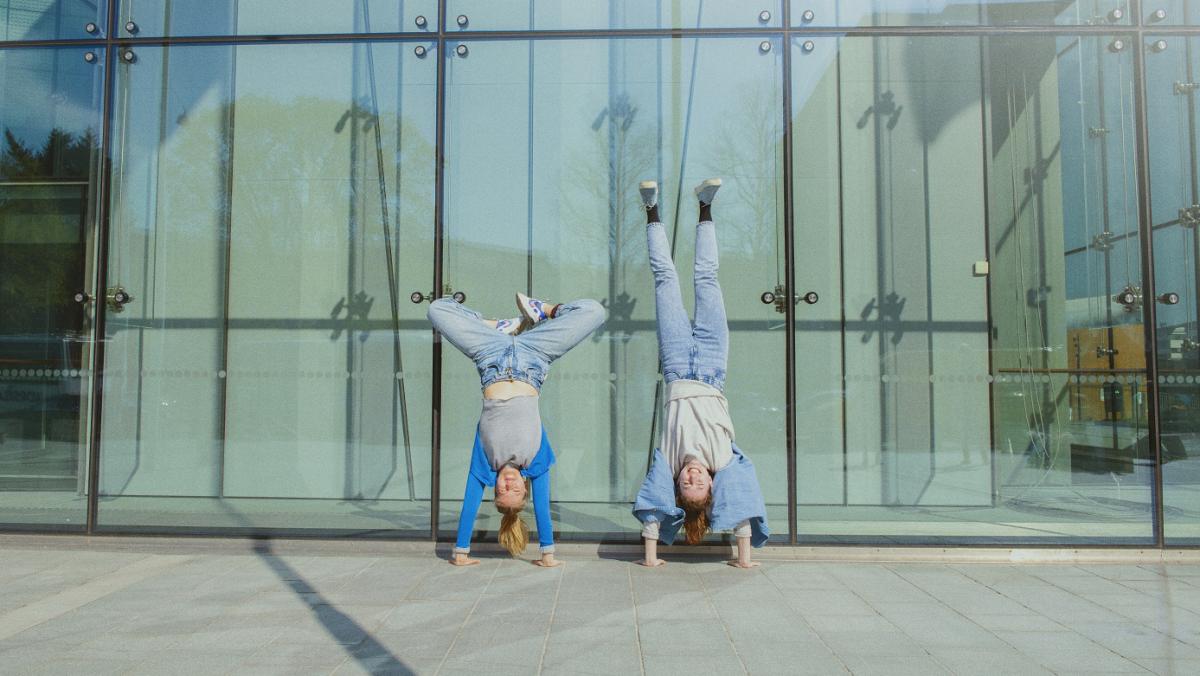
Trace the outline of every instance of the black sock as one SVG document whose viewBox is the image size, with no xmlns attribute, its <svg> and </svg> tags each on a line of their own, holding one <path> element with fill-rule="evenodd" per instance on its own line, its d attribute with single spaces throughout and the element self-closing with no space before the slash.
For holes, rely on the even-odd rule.
<svg viewBox="0 0 1200 676">
<path fill-rule="evenodd" d="M 711 208 L 711 204 L 700 202 L 699 218 L 699 222 L 712 221 Z"/>
<path fill-rule="evenodd" d="M 660 221 L 660 218 L 657 203 L 656 205 L 646 208 L 647 218 L 647 224 L 658 222 Z"/>
</svg>

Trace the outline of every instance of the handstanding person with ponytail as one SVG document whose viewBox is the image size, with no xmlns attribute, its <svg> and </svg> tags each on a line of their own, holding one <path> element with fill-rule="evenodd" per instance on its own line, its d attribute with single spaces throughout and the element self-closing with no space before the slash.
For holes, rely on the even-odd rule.
<svg viewBox="0 0 1200 676">
<path fill-rule="evenodd" d="M 729 334 L 722 293 L 718 281 L 718 248 L 710 207 L 722 181 L 709 178 L 694 189 L 701 209 L 696 231 L 694 274 L 695 298 L 695 322 L 689 322 L 665 229 L 658 212 L 658 186 L 653 180 L 640 183 L 640 193 L 647 212 L 647 233 L 649 260 L 654 277 L 659 354 L 666 391 L 661 440 L 632 511 L 642 524 L 645 555 L 642 565 L 656 567 L 666 563 L 657 557 L 657 542 L 671 545 L 682 526 L 688 544 L 699 544 L 708 530 L 733 531 L 737 544 L 737 558 L 729 564 L 746 569 L 759 565 L 751 560 L 751 547 L 762 547 L 769 535 L 763 498 L 753 466 L 733 442 L 734 432 L 723 390 L 727 365 Z"/>
<path fill-rule="evenodd" d="M 538 396 L 551 364 L 598 328 L 605 320 L 605 310 L 597 301 L 585 299 L 562 304 L 552 304 L 517 293 L 516 297 L 520 315 L 511 319 L 489 320 L 447 297 L 432 302 L 427 315 L 440 334 L 474 362 L 482 381 L 483 405 L 477 429 L 458 528 L 457 538 L 451 563 L 462 566 L 480 563 L 469 557 L 471 533 L 486 487 L 494 487 L 494 505 L 503 516 L 498 539 L 502 546 L 514 557 L 523 552 L 528 542 L 528 529 L 520 515 L 531 492 L 542 558 L 534 563 L 546 567 L 561 565 L 554 557 L 553 531 L 550 514 L 550 468 L 556 461 L 539 416 Z"/>
</svg>

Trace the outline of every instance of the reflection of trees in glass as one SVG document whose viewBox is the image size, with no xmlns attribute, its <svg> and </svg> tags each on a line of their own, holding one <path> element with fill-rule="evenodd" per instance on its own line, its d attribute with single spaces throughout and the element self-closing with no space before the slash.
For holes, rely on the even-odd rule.
<svg viewBox="0 0 1200 676">
<path fill-rule="evenodd" d="M 206 92 L 184 111 L 172 106 L 165 121 L 150 118 L 122 139 L 113 220 L 112 265 L 142 298 L 166 298 L 170 304 L 138 304 L 125 313 L 126 318 L 145 312 L 156 318 L 184 320 L 201 331 L 162 333 L 160 353 L 173 360 L 211 360 L 232 370 L 269 364 L 282 373 L 348 368 L 371 376 L 391 374 L 392 353 L 382 337 L 363 347 L 370 318 L 378 327 L 389 306 L 379 181 L 384 180 L 399 279 L 406 299 L 415 264 L 427 271 L 432 230 L 434 151 L 423 99 L 406 109 L 390 101 L 377 117 L 345 92 L 291 97 L 253 92 L 231 98 L 219 87 L 205 83 Z M 239 377 L 230 381 L 231 403 L 253 391 L 265 410 L 280 412 L 269 425 L 246 424 L 254 412 L 226 412 L 238 443 L 285 440 L 307 432 L 328 440 L 319 461 L 345 474 L 341 497 L 375 496 L 385 488 L 395 455 L 391 437 L 397 423 L 388 414 L 388 390 L 404 384 L 390 376 L 297 386 L 294 380 L 255 382 Z M 232 318 L 227 363 L 221 363 L 223 297 L 228 296 Z M 246 317 L 271 319 L 275 335 L 244 327 Z M 311 330 L 320 320 L 333 325 L 324 337 Z M 329 281 L 319 287 L 305 282 L 306 272 Z M 287 492 L 283 478 L 261 490 Z M 234 483 L 252 480 L 233 471 L 225 476 Z M 132 346 L 144 338 L 131 331 L 124 338 Z M 382 161 L 376 147 L 376 131 L 382 134 Z M 329 434 L 345 420 L 345 436 Z"/>
<path fill-rule="evenodd" d="M 701 144 L 711 144 L 710 166 L 707 172 L 715 176 L 736 177 L 716 204 L 714 218 L 720 220 L 720 230 L 738 233 L 736 238 L 722 238 L 722 253 L 738 251 L 749 257 L 759 256 L 762 252 L 775 251 L 777 259 L 782 256 L 781 223 L 777 212 L 780 202 L 778 170 L 782 139 L 779 127 L 779 92 L 766 82 L 744 82 L 739 84 L 731 98 L 741 103 L 741 110 L 737 116 L 726 119 L 713 139 L 693 139 Z M 733 195 L 728 194 L 728 188 L 733 188 Z M 723 211 L 730 216 L 726 217 L 719 215 Z M 690 190 L 684 197 L 691 198 Z"/>
<path fill-rule="evenodd" d="M 89 164 L 96 137 L 90 129 L 79 135 L 55 127 L 38 148 L 22 143 L 10 129 L 5 129 L 0 157 L 0 236 L 0 331 L 7 334 L 41 334 L 59 336 L 80 331 L 81 315 L 71 299 L 82 283 L 83 229 L 88 191 Z M 45 184 L 45 179 L 62 179 L 63 187 Z M 30 179 L 40 179 L 38 184 L 20 185 Z"/>
<path fill-rule="evenodd" d="M 322 251 L 345 245 L 348 234 L 346 224 L 318 228 L 302 226 L 299 221 L 310 209 L 326 213 L 331 190 L 349 206 L 353 203 L 357 234 L 382 247 L 374 142 L 369 134 L 358 135 L 356 150 L 351 149 L 351 136 L 334 129 L 348 108 L 344 100 L 305 97 L 284 101 L 256 95 L 245 95 L 206 109 L 189 112 L 179 120 L 182 126 L 159 144 L 159 180 L 156 186 L 157 230 L 169 230 L 172 237 L 198 236 L 211 241 L 215 237 L 214 220 L 225 218 L 233 207 L 243 211 L 233 215 L 232 236 L 239 239 L 253 235 L 257 243 L 270 245 L 270 255 L 299 255 L 303 250 Z M 394 222 L 426 224 L 432 215 L 432 145 L 421 125 L 386 112 L 380 116 L 386 148 L 398 148 L 390 133 L 397 129 L 403 140 L 403 149 L 385 153 L 384 175 L 388 184 L 389 213 Z M 330 174 L 330 167 L 349 167 L 347 157 L 355 154 L 360 165 L 361 184 L 352 184 L 350 175 Z M 232 195 L 223 187 L 227 172 L 232 172 Z M 398 192 L 395 186 L 397 170 L 403 177 Z"/>
<path fill-rule="evenodd" d="M 657 146 L 652 118 L 642 114 L 626 92 L 613 97 L 607 107 L 599 112 L 586 135 L 586 143 L 573 147 L 566 168 L 564 210 L 572 222 L 593 223 L 606 205 L 610 229 L 592 228 L 583 229 L 576 235 L 587 242 L 589 251 L 609 251 L 610 275 L 618 296 L 625 291 L 627 269 L 631 262 L 640 268 L 645 258 L 644 213 L 637 191 L 637 182 L 654 177 Z M 610 298 L 610 312 L 618 309 Z M 629 312 L 612 319 L 628 319 Z"/>
<path fill-rule="evenodd" d="M 93 131 L 88 129 L 78 136 L 57 127 L 50 131 L 41 147 L 35 149 L 22 143 L 9 128 L 4 129 L 4 145 L 0 149 L 0 178 L 9 179 L 57 178 L 79 178 L 84 179 L 88 178 L 91 153 L 97 142 Z"/>
<path fill-rule="evenodd" d="M 627 92 L 619 92 L 617 85 L 610 85 L 608 105 L 599 111 L 587 130 L 580 130 L 584 138 L 570 153 L 564 183 L 570 186 L 563 207 L 572 220 L 584 223 L 595 222 L 598 214 L 607 212 L 609 228 L 592 227 L 579 233 L 584 250 L 607 251 L 609 272 L 606 294 L 602 300 L 609 312 L 609 323 L 597 335 L 597 340 L 608 334 L 609 373 L 626 374 L 630 364 L 625 345 L 633 336 L 630 321 L 638 299 L 629 294 L 629 273 L 645 274 L 645 216 L 637 190 L 638 181 L 655 177 L 657 155 L 656 120 L 642 112 Z M 609 500 L 629 500 L 625 466 L 626 402 L 629 391 L 613 382 L 609 389 Z"/>
</svg>

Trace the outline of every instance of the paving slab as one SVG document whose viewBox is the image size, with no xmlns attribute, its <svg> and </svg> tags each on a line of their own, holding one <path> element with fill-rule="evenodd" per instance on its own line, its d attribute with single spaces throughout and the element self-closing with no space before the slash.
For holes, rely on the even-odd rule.
<svg viewBox="0 0 1200 676">
<path fill-rule="evenodd" d="M 1002 563 L 981 554 L 977 564 L 960 552 L 941 562 L 929 554 L 897 559 L 878 549 L 875 560 L 807 560 L 765 554 L 762 567 L 747 572 L 727 567 L 724 552 L 670 559 L 672 565 L 648 571 L 623 558 L 564 548 L 564 567 L 547 571 L 520 560 L 483 552 L 480 566 L 453 568 L 427 548 L 317 544 L 210 541 L 202 548 L 181 539 L 177 552 L 164 539 L 124 540 L 118 546 L 86 538 L 5 538 L 0 553 L 0 673 L 178 674 L 697 674 L 1017 674 L 1021 676 L 1079 673 L 1200 674 L 1200 565 L 1165 555 L 1146 563 L 1127 555 L 1050 563 Z"/>
</svg>

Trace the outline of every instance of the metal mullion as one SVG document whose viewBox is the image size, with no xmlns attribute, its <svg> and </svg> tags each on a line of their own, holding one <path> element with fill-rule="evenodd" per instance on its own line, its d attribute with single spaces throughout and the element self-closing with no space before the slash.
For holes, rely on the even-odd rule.
<svg viewBox="0 0 1200 676">
<path fill-rule="evenodd" d="M 444 190 L 446 55 L 446 40 L 445 25 L 448 0 L 438 0 L 436 47 L 437 62 L 436 79 L 435 132 L 434 259 L 432 301 L 440 294 L 443 282 Z M 441 389 L 442 340 L 434 329 L 433 334 L 431 362 L 431 481 L 430 516 L 430 539 L 436 543 L 438 535 L 440 506 L 440 469 Z"/>
<path fill-rule="evenodd" d="M 219 379 L 217 489 L 218 498 L 225 498 L 225 477 L 229 412 L 228 408 L 229 372 L 229 346 L 233 235 L 233 202 L 235 159 L 235 136 L 237 93 L 236 79 L 237 73 L 237 47 L 229 48 L 229 97 L 225 120 L 226 134 L 224 139 L 227 149 L 223 181 L 225 203 L 223 211 L 224 259 L 222 263 L 224 269 L 221 292 L 222 300 L 220 368 L 226 375 Z M 170 77 L 165 68 L 170 60 L 164 58 L 164 86 Z M 162 94 L 165 99 L 170 95 L 165 85 Z"/>
<path fill-rule="evenodd" d="M 141 37 L 131 36 L 120 38 L 121 42 L 128 45 L 173 43 L 180 44 L 275 43 L 370 42 L 386 42 L 422 40 L 428 41 L 436 36 L 427 32 L 409 32 L 382 33 L 281 34 L 277 35 L 233 35 L 145 36 Z"/>
<path fill-rule="evenodd" d="M 407 31 L 365 34 L 357 33 L 246 35 L 230 35 L 115 37 L 117 20 L 115 3 L 111 3 L 114 8 L 109 17 L 109 27 L 104 38 L 0 41 L 0 49 L 26 47 L 96 46 L 118 42 L 129 45 L 145 44 L 270 43 L 354 42 L 465 39 L 506 39 L 529 40 L 552 39 L 620 38 L 753 37 L 783 33 L 792 36 L 822 37 L 1013 35 L 1026 34 L 1077 35 L 1103 35 L 1151 32 L 1164 35 L 1200 35 L 1200 26 L 1087 25 L 975 26 L 867 26 L 845 27 L 829 26 L 718 28 L 598 29 L 515 31 L 457 31 L 448 37 L 442 22 L 437 33 Z M 444 21 L 445 9 L 439 6 L 439 15 Z M 790 11 L 785 3 L 784 15 Z"/>
<path fill-rule="evenodd" d="M 38 47 L 102 47 L 109 43 L 108 38 L 87 38 L 89 39 L 67 40 L 62 39 L 44 40 L 28 40 L 0 41 L 0 49 L 8 49 Z"/>
<path fill-rule="evenodd" d="M 541 39 L 602 38 L 643 37 L 708 37 L 739 36 L 755 37 L 780 33 L 809 37 L 835 36 L 842 37 L 873 36 L 953 36 L 1010 34 L 1109 35 L 1117 32 L 1126 33 L 1137 29 L 1131 26 L 1110 25 L 1058 25 L 1016 26 L 873 26 L 851 27 L 824 26 L 802 27 L 708 28 L 612 29 L 584 29 L 521 31 L 517 30 L 481 31 L 464 30 L 453 33 L 454 39 L 517 39 L 522 40 Z M 1200 33 L 1200 26 L 1194 27 L 1175 27 L 1179 31 Z"/>
<path fill-rule="evenodd" d="M 991 61 L 988 40 L 980 38 L 977 44 L 980 56 L 980 143 L 982 155 L 983 239 L 983 261 L 991 262 L 991 217 L 989 164 L 990 118 L 987 102 L 989 98 L 991 81 L 989 67 Z M 992 278 L 989 274 L 985 279 L 985 311 L 987 326 L 988 419 L 989 423 L 990 495 L 990 505 L 995 508 L 999 491 L 997 485 L 998 465 L 996 461 L 995 386 L 991 379 L 995 369 L 995 354 L 993 336 L 991 329 L 993 325 Z"/>
<path fill-rule="evenodd" d="M 795 342 L 796 336 L 794 299 L 796 295 L 795 280 L 793 189 L 791 177 L 793 154 L 792 110 L 791 91 L 792 47 L 790 36 L 785 32 L 782 38 L 782 69 L 783 159 L 784 275 L 784 286 L 786 291 L 785 318 L 785 445 L 787 483 L 788 544 L 797 545 L 798 538 L 796 418 Z M 783 21 L 785 28 L 790 24 L 790 3 L 784 2 L 783 7 Z"/>
<path fill-rule="evenodd" d="M 91 394 L 89 424 L 90 442 L 88 450 L 85 532 L 90 535 L 95 533 L 98 517 L 99 468 L 100 455 L 103 384 L 106 320 L 104 299 L 108 281 L 108 250 L 111 213 L 112 129 L 115 77 L 114 73 L 116 44 L 111 36 L 115 29 L 118 0 L 108 0 L 107 27 L 104 40 L 93 44 L 104 46 L 104 70 L 102 75 L 101 128 L 100 136 L 99 163 L 95 166 L 96 182 L 97 218 L 92 227 L 96 242 L 92 297 L 92 307 L 94 318 L 92 325 L 92 340 L 93 344 Z"/>
<path fill-rule="evenodd" d="M 1132 10 L 1139 18 L 1132 45 L 1136 175 L 1137 200 L 1142 272 L 1144 356 L 1146 367 L 1147 432 L 1153 464 L 1152 499 L 1152 525 L 1154 546 L 1165 548 L 1164 505 L 1158 376 L 1157 344 L 1158 336 L 1151 200 L 1149 140 L 1145 68 L 1145 45 L 1144 32 L 1141 24 L 1142 4 L 1140 0 L 1132 0 Z"/>
</svg>

